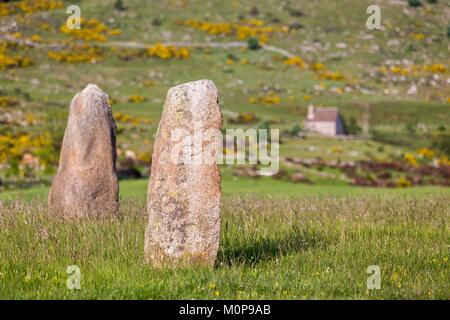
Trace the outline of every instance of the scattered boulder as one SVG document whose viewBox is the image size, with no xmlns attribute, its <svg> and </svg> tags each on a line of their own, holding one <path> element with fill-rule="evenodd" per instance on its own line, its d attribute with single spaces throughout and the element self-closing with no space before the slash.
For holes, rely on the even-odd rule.
<svg viewBox="0 0 450 320">
<path fill-rule="evenodd" d="M 116 215 L 118 208 L 118 183 L 116 171 L 116 127 L 108 101 L 108 96 L 97 85 L 89 84 L 86 88 L 75 96 L 71 103 L 68 121 L 63 140 L 58 171 L 53 181 L 48 198 L 49 208 L 52 213 L 67 218 L 73 218 L 107 216 Z"/>
<path fill-rule="evenodd" d="M 184 130 L 184 135 L 180 137 L 181 141 L 191 141 L 186 144 L 196 149 L 191 155 L 202 153 L 208 148 L 207 141 L 197 144 L 193 135 L 200 132 L 219 130 L 222 124 L 222 117 L 218 103 L 218 91 L 214 83 L 207 79 L 183 84 L 170 88 L 167 95 L 153 150 L 151 172 L 148 191 L 148 210 L 149 218 L 145 236 L 145 260 L 154 267 L 178 267 L 198 265 L 213 266 L 215 262 L 218 250 L 220 235 L 220 217 L 221 177 L 217 162 L 207 163 L 203 161 L 199 163 L 183 160 L 175 162 L 173 158 L 173 153 L 179 142 L 173 140 L 172 134 L 179 129 Z M 223 151 L 215 149 L 215 153 Z"/>
</svg>

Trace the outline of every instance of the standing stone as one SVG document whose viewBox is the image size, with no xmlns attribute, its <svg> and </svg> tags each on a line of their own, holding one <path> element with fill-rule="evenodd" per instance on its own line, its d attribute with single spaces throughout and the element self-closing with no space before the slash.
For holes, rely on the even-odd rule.
<svg viewBox="0 0 450 320">
<path fill-rule="evenodd" d="M 48 199 L 50 211 L 54 214 L 68 218 L 107 216 L 116 215 L 118 208 L 118 183 L 116 171 L 116 128 L 108 101 L 108 96 L 97 85 L 89 84 L 85 89 L 74 97 L 71 103 L 67 127 L 64 136 L 57 175 L 54 179 L 50 190 Z"/>
<path fill-rule="evenodd" d="M 216 148 L 219 137 L 197 141 L 198 134 L 220 132 L 222 117 L 218 103 L 218 90 L 211 80 L 201 80 L 180 85 L 169 89 L 166 99 L 154 146 L 147 202 L 149 218 L 145 236 L 145 257 L 147 262 L 156 267 L 168 266 L 177 267 L 200 265 L 213 266 L 216 260 L 220 236 L 220 213 L 221 179 L 217 161 L 174 161 L 173 155 L 179 154 L 180 141 L 187 141 L 186 145 L 191 146 L 192 154 L 210 153 L 214 159 L 220 149 Z M 181 129 L 184 134 L 176 142 L 172 135 Z"/>
</svg>

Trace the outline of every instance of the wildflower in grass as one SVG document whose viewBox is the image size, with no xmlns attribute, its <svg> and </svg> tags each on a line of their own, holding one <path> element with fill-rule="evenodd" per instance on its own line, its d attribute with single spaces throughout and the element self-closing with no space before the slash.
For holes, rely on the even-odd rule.
<svg viewBox="0 0 450 320">
<path fill-rule="evenodd" d="M 418 34 L 413 34 L 413 37 L 418 41 L 420 41 L 424 39 L 426 37 L 421 33 L 416 33 Z"/>
<path fill-rule="evenodd" d="M 117 103 L 117 100 L 111 97 L 109 97 L 108 100 L 108 104 L 111 106 L 116 103 Z"/>
<path fill-rule="evenodd" d="M 42 37 L 39 35 L 35 35 L 37 34 L 33 35 L 30 38 L 31 41 L 40 43 L 41 42 L 43 41 Z"/>
<path fill-rule="evenodd" d="M 334 155 L 335 154 L 339 155 L 343 153 L 343 149 L 341 147 L 337 146 L 333 146 L 331 149 L 331 151 Z"/>
<path fill-rule="evenodd" d="M 119 29 L 113 29 L 108 31 L 108 35 L 113 36 L 119 35 L 121 34 L 121 30 Z"/>
<path fill-rule="evenodd" d="M 140 82 L 141 85 L 145 87 L 152 87 L 156 86 L 157 83 L 153 80 L 144 80 Z"/>
</svg>

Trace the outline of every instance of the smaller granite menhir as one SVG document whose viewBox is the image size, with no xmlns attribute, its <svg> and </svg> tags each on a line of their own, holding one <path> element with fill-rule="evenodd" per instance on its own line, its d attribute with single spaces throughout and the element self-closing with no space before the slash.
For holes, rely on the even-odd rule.
<svg viewBox="0 0 450 320">
<path fill-rule="evenodd" d="M 108 96 L 97 85 L 89 84 L 86 88 L 75 96 L 71 103 L 67 126 L 63 140 L 58 171 L 53 181 L 48 197 L 49 209 L 52 214 L 68 218 L 101 217 L 116 215 L 118 210 L 118 182 L 116 170 L 116 127 L 108 100 Z"/>
<path fill-rule="evenodd" d="M 147 262 L 154 267 L 168 267 L 213 266 L 217 257 L 220 235 L 220 216 L 221 178 L 219 169 L 216 161 L 195 162 L 183 161 L 175 162 L 173 158 L 178 152 L 174 152 L 181 141 L 188 141 L 187 146 L 192 145 L 193 154 L 200 154 L 210 149 L 211 145 L 204 142 L 196 143 L 193 135 L 206 132 L 220 132 L 222 117 L 218 103 L 218 90 L 211 80 L 201 80 L 172 87 L 168 91 L 157 133 L 152 158 L 152 163 L 147 202 L 149 218 L 145 234 L 145 257 Z M 173 141 L 173 134 L 182 130 L 179 141 Z"/>
</svg>

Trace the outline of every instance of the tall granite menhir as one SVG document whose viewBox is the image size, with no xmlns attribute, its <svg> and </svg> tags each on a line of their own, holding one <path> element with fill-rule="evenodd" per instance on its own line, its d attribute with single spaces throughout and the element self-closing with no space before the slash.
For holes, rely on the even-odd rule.
<svg viewBox="0 0 450 320">
<path fill-rule="evenodd" d="M 68 218 L 99 217 L 115 215 L 118 209 L 118 183 L 116 169 L 116 128 L 107 96 L 97 85 L 89 84 L 86 88 L 75 96 L 71 103 L 68 121 L 63 140 L 58 171 L 53 181 L 48 197 L 49 209 L 53 214 Z"/>
<path fill-rule="evenodd" d="M 145 257 L 147 262 L 155 267 L 179 267 L 200 265 L 213 266 L 216 260 L 220 236 L 220 198 L 221 194 L 220 179 L 220 172 L 216 161 L 174 161 L 173 155 L 178 155 L 181 140 L 192 141 L 193 153 L 205 152 L 211 145 L 204 141 L 200 143 L 191 137 L 206 132 L 220 132 L 222 117 L 218 103 L 218 90 L 212 81 L 201 80 L 179 85 L 169 89 L 166 99 L 153 150 L 152 163 L 147 202 L 149 218 L 145 236 Z M 177 137 L 176 132 L 181 129 L 184 133 Z"/>
</svg>

